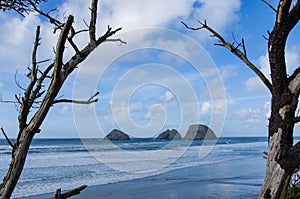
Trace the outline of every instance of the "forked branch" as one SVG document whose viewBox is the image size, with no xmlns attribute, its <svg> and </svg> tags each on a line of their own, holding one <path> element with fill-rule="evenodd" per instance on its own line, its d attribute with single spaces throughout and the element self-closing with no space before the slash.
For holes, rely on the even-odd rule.
<svg viewBox="0 0 300 199">
<path fill-rule="evenodd" d="M 246 64 L 262 81 L 270 91 L 272 94 L 272 85 L 270 82 L 260 70 L 247 58 L 247 54 L 244 39 L 242 39 L 242 41 L 240 44 L 234 45 L 235 43 L 232 44 L 226 41 L 219 33 L 209 26 L 207 24 L 205 20 L 204 23 L 198 21 L 201 25 L 200 27 L 196 28 L 191 27 L 186 24 L 187 23 L 182 22 L 182 23 L 187 29 L 194 30 L 198 30 L 205 29 L 209 31 L 212 35 L 214 37 L 218 38 L 218 39 L 220 43 L 217 43 L 216 45 L 224 47 L 230 51 L 232 53 Z M 238 48 L 242 47 L 243 51 L 243 52 Z"/>
</svg>

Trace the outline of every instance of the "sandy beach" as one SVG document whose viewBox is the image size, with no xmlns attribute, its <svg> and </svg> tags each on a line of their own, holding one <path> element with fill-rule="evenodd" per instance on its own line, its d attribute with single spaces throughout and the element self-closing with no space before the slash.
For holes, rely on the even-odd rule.
<svg viewBox="0 0 300 199">
<path fill-rule="evenodd" d="M 169 172 L 154 176 L 133 180 L 101 185 L 87 187 L 80 195 L 71 197 L 75 199 L 96 199 L 100 198 L 111 199 L 135 199 L 142 198 L 146 199 L 163 198 L 167 199 L 172 198 L 176 199 L 191 198 L 222 198 L 226 199 L 233 198 L 257 198 L 262 181 L 263 181 L 265 161 L 262 157 L 258 158 L 249 157 L 249 159 L 238 159 L 220 163 L 214 164 L 191 167 L 175 170 Z M 55 193 L 28 197 L 27 199 L 37 199 L 50 198 Z"/>
</svg>

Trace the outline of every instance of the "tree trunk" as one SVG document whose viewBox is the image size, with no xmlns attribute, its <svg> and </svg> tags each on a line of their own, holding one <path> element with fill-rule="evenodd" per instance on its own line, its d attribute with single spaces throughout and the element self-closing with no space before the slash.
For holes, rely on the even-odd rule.
<svg viewBox="0 0 300 199">
<path fill-rule="evenodd" d="M 17 183 L 22 172 L 30 145 L 33 138 L 34 134 L 25 132 L 27 131 L 24 129 L 20 137 L 20 138 L 15 145 L 14 148 L 12 155 L 12 159 L 7 174 L 3 180 L 2 184 L 0 186 L 0 199 L 8 199 L 10 198 Z"/>
<path fill-rule="evenodd" d="M 268 154 L 266 172 L 264 181 L 260 194 L 259 198 L 264 199 L 282 199 L 286 198 L 286 195 L 288 187 L 290 182 L 291 176 L 291 174 L 285 171 L 277 161 L 280 154 L 279 154 L 281 150 L 281 143 L 282 131 L 280 128 L 277 133 L 276 133 L 270 138 L 269 143 L 269 150 Z"/>
</svg>

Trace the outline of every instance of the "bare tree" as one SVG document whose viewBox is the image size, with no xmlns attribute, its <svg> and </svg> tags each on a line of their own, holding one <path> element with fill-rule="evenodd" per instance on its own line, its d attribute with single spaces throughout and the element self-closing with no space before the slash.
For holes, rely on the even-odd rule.
<svg viewBox="0 0 300 199">
<path fill-rule="evenodd" d="M 21 174 L 26 160 L 26 157 L 32 141 L 36 133 L 40 132 L 40 127 L 49 111 L 52 106 L 57 103 L 70 103 L 89 104 L 97 101 L 96 97 L 99 93 L 98 92 L 85 101 L 66 99 L 57 99 L 57 95 L 68 76 L 89 56 L 91 52 L 101 44 L 107 41 L 123 41 L 119 39 L 108 39 L 122 29 L 120 28 L 113 30 L 110 26 L 101 37 L 96 37 L 96 30 L 97 8 L 98 0 L 92 0 L 90 11 L 91 11 L 90 20 L 87 31 L 81 30 L 76 31 L 73 25 L 74 17 L 70 14 L 63 23 L 48 14 L 38 9 L 36 3 L 41 1 L 16 1 L 0 1 L 1 9 L 3 9 L 3 4 L 8 3 L 14 4 L 24 3 L 25 7 L 28 6 L 34 11 L 48 18 L 50 22 L 55 25 L 55 30 L 60 33 L 56 44 L 54 61 L 46 67 L 41 67 L 46 63 L 37 59 L 40 37 L 40 27 L 38 26 L 36 30 L 36 35 L 32 53 L 31 65 L 28 72 L 29 83 L 25 89 L 22 96 L 15 96 L 16 102 L 19 106 L 19 113 L 18 117 L 19 129 L 18 135 L 15 144 L 10 139 L 2 127 L 1 129 L 8 142 L 12 148 L 12 158 L 6 175 L 0 185 L 0 199 L 5 199 L 10 198 Z M 77 46 L 73 39 L 79 34 L 84 32 L 88 32 L 89 42 L 81 49 Z M 64 198 L 69 197 L 81 191 L 86 186 L 83 186 L 70 192 L 63 194 L 58 190 L 55 198 Z M 64 62 L 65 47 L 69 43 L 75 53 L 70 57 L 68 61 Z"/>
<path fill-rule="evenodd" d="M 295 1 L 291 0 L 279 0 L 277 9 L 265 0 L 261 0 L 275 12 L 276 16 L 275 24 L 267 39 L 268 41 L 268 51 L 271 76 L 271 82 L 265 76 L 248 58 L 246 49 L 244 39 L 240 42 L 235 41 L 231 42 L 226 41 L 220 34 L 208 25 L 206 21 L 200 22 L 201 26 L 197 28 L 193 28 L 182 22 L 188 29 L 196 30 L 205 29 L 220 41 L 216 45 L 224 47 L 231 52 L 241 60 L 261 79 L 272 95 L 271 104 L 271 114 L 268 127 L 269 147 L 266 172 L 264 180 L 259 197 L 269 199 L 285 198 L 290 180 L 293 173 L 300 165 L 300 141 L 293 146 L 293 139 L 294 127 L 296 123 L 300 122 L 300 117 L 296 116 L 296 112 L 300 90 L 300 66 L 295 70 L 291 76 L 288 76 L 286 62 L 286 56 L 285 51 L 287 40 L 292 30 L 294 29 L 300 18 L 300 0 Z"/>
<path fill-rule="evenodd" d="M 11 10 L 15 11 L 24 17 L 24 14 L 22 13 L 28 13 L 33 11 L 32 3 L 36 6 L 40 4 L 42 2 L 46 2 L 47 0 L 11 0 L 0 0 L 0 10 L 4 11 Z"/>
</svg>

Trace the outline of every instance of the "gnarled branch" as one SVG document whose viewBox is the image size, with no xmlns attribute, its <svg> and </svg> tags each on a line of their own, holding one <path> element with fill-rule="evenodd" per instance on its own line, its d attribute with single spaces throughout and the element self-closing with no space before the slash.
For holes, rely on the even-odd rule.
<svg viewBox="0 0 300 199">
<path fill-rule="evenodd" d="M 247 54 L 245 45 L 244 40 L 242 40 L 242 44 L 235 46 L 232 44 L 228 42 L 217 32 L 214 29 L 207 25 L 206 21 L 203 23 L 199 21 L 198 21 L 201 25 L 200 27 L 196 28 L 191 27 L 186 24 L 187 23 L 182 22 L 182 23 L 187 29 L 196 30 L 205 29 L 209 31 L 214 37 L 218 38 L 220 43 L 216 44 L 223 47 L 224 47 L 234 54 L 237 57 L 241 60 L 258 76 L 270 91 L 272 94 L 272 85 L 270 82 L 260 70 L 247 58 Z M 239 49 L 240 46 L 242 46 L 244 52 L 243 52 L 240 50 Z"/>
</svg>

